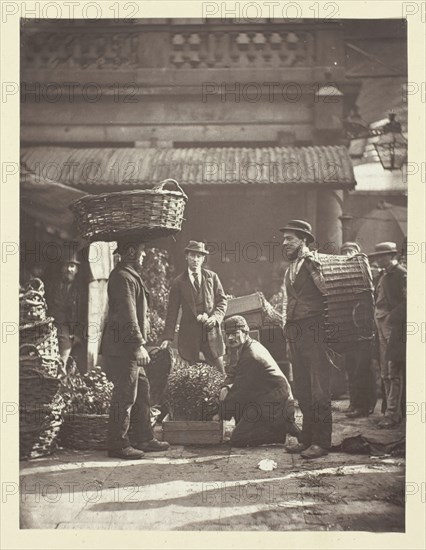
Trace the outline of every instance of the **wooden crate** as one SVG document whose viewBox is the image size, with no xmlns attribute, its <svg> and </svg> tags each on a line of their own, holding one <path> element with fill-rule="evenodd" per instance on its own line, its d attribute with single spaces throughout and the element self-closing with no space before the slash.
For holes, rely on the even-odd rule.
<svg viewBox="0 0 426 550">
<path fill-rule="evenodd" d="M 224 421 L 187 421 L 173 420 L 167 415 L 164 419 L 162 424 L 163 430 L 163 439 L 173 445 L 202 445 L 219 444 L 223 442 L 224 432 Z"/>
<path fill-rule="evenodd" d="M 251 329 L 260 329 L 262 325 L 262 304 L 261 299 L 258 293 L 234 298 L 228 300 L 227 312 L 226 313 L 226 318 L 236 315 L 241 315 L 245 318 Z"/>
</svg>

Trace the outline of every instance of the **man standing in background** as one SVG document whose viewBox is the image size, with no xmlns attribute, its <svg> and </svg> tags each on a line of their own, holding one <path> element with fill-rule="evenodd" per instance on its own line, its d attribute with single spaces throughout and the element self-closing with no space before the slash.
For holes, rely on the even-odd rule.
<svg viewBox="0 0 426 550">
<path fill-rule="evenodd" d="M 224 374 L 223 357 L 225 349 L 220 326 L 227 309 L 227 298 L 217 274 L 202 267 L 209 252 L 207 250 L 203 242 L 191 241 L 185 249 L 185 255 L 188 268 L 172 282 L 163 337 L 162 348 L 167 347 L 174 338 L 179 312 L 182 311 L 179 327 L 178 338 L 178 350 L 181 357 L 193 364 L 200 360 L 200 351 L 202 352 L 206 361 Z"/>
<path fill-rule="evenodd" d="M 377 283 L 376 291 L 375 318 L 379 343 L 379 357 L 381 374 L 386 400 L 386 408 L 384 412 L 384 417 L 377 426 L 384 428 L 391 427 L 399 423 L 402 419 L 402 409 L 401 405 L 403 398 L 406 352 L 406 306 L 407 290 L 406 286 L 407 272 L 405 268 L 399 264 L 396 258 L 398 251 L 395 242 L 380 242 L 375 247 L 375 251 L 368 256 L 373 259 L 383 271 Z"/>
<path fill-rule="evenodd" d="M 83 327 L 81 309 L 81 302 L 80 298 L 81 290 L 79 286 L 78 278 L 80 263 L 75 253 L 70 251 L 68 256 L 61 263 L 60 279 L 54 281 L 52 285 L 47 287 L 46 298 L 49 315 L 53 316 L 58 333 L 58 342 L 59 352 L 65 369 L 69 356 L 75 354 L 78 346 L 82 344 L 83 338 Z"/>
<path fill-rule="evenodd" d="M 376 394 L 374 374 L 372 368 L 372 352 L 373 340 L 360 340 L 354 348 L 344 354 L 345 366 L 348 377 L 348 384 L 350 403 L 345 415 L 349 418 L 367 417 L 376 404 Z M 351 257 L 361 253 L 360 246 L 355 242 L 345 242 L 341 248 L 341 254 Z"/>
</svg>

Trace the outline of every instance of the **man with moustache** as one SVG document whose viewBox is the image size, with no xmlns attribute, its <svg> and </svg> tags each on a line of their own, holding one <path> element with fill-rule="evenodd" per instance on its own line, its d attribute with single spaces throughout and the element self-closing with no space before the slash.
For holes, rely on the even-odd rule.
<svg viewBox="0 0 426 550">
<path fill-rule="evenodd" d="M 219 396 L 221 404 L 221 415 L 223 419 L 235 418 L 236 424 L 230 440 L 231 445 L 238 447 L 244 447 L 285 442 L 287 433 L 296 437 L 300 437 L 300 431 L 295 423 L 294 401 L 290 385 L 280 368 L 267 349 L 259 342 L 250 338 L 249 333 L 249 327 L 244 317 L 236 315 L 225 320 L 224 325 L 228 350 L 234 351 L 237 357 L 236 363 L 230 367 Z"/>
<path fill-rule="evenodd" d="M 295 446 L 286 448 L 289 453 L 299 453 L 303 458 L 314 459 L 327 455 L 331 444 L 332 425 L 330 379 L 330 363 L 326 351 L 324 326 L 325 318 L 325 304 L 324 297 L 326 289 L 318 254 L 307 247 L 315 240 L 310 223 L 302 220 L 293 220 L 280 230 L 283 234 L 283 249 L 291 263 L 284 275 L 284 299 L 283 310 L 285 335 L 288 343 L 293 372 L 295 394 L 303 416 L 301 442 Z"/>
<path fill-rule="evenodd" d="M 170 292 L 167 314 L 161 347 L 166 348 L 174 338 L 175 330 L 180 309 L 182 313 L 179 325 L 178 340 L 178 350 L 181 357 L 191 363 L 199 362 L 200 350 L 208 363 L 224 374 L 223 357 L 225 349 L 220 326 L 227 309 L 227 298 L 217 274 L 202 267 L 209 252 L 207 250 L 203 242 L 191 241 L 185 249 L 185 255 L 188 268 L 173 281 Z"/>
</svg>

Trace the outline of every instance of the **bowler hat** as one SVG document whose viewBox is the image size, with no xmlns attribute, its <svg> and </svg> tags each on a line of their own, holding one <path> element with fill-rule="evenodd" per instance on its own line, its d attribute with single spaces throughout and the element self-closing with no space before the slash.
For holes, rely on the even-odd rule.
<svg viewBox="0 0 426 550">
<path fill-rule="evenodd" d="M 368 254 L 369 257 L 372 257 L 384 254 L 397 254 L 398 252 L 396 243 L 392 242 L 382 242 L 375 245 L 375 249 L 373 253 Z"/>
<path fill-rule="evenodd" d="M 307 222 L 303 220 L 290 220 L 285 227 L 280 228 L 280 232 L 290 231 L 302 233 L 303 235 L 307 237 L 307 242 L 309 243 L 315 241 L 315 237 L 312 233 L 312 226 Z"/>
<path fill-rule="evenodd" d="M 249 333 L 249 326 L 245 318 L 239 315 L 235 315 L 225 320 L 224 324 L 225 332 L 230 333 L 234 332 L 237 330 L 243 330 Z"/>
<path fill-rule="evenodd" d="M 355 249 L 358 253 L 361 252 L 360 246 L 356 242 L 352 242 L 348 241 L 348 242 L 343 243 L 341 247 L 341 252 L 342 252 L 346 249 Z"/>
<path fill-rule="evenodd" d="M 201 254 L 208 255 L 209 253 L 205 246 L 205 243 L 191 240 L 184 250 L 186 251 L 184 252 L 196 252 Z"/>
</svg>

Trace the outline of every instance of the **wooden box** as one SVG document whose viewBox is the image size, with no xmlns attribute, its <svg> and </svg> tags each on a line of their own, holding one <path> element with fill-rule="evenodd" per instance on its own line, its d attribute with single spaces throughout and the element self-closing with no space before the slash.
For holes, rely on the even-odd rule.
<svg viewBox="0 0 426 550">
<path fill-rule="evenodd" d="M 163 439 L 173 445 L 204 445 L 219 444 L 223 442 L 224 432 L 224 421 L 194 421 L 172 420 L 168 414 L 164 419 L 162 424 L 163 430 Z"/>
<path fill-rule="evenodd" d="M 226 314 L 226 318 L 236 315 L 240 315 L 245 318 L 251 329 L 255 329 L 259 330 L 262 326 L 262 304 L 261 299 L 258 293 L 229 299 Z"/>
</svg>

